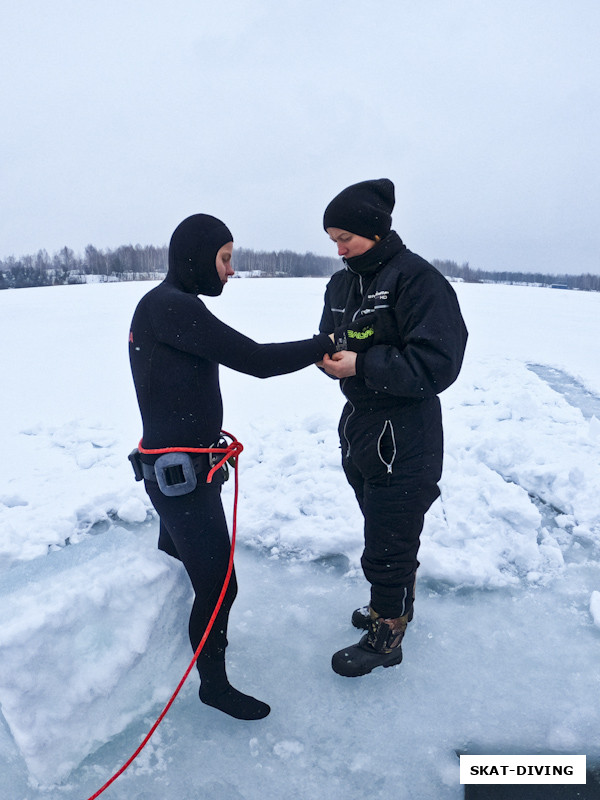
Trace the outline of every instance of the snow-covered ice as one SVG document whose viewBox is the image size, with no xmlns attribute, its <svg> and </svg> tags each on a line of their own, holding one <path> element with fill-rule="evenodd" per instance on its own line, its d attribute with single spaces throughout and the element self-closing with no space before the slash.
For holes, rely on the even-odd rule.
<svg viewBox="0 0 600 800">
<path fill-rule="evenodd" d="M 426 517 L 415 619 L 408 631 L 403 665 L 354 680 L 338 678 L 329 668 L 330 653 L 357 638 L 349 623 L 350 610 L 368 599 L 359 564 L 362 536 L 359 512 L 341 471 L 336 427 L 343 400 L 336 383 L 313 368 L 263 382 L 222 369 L 226 427 L 242 441 L 237 567 L 241 590 L 232 613 L 229 657 L 231 681 L 272 704 L 272 715 L 259 723 L 239 723 L 198 703 L 194 674 L 142 755 L 105 793 L 106 798 L 266 798 L 461 797 L 456 749 L 585 753 L 591 761 L 600 759 L 600 711 L 595 703 L 600 687 L 600 359 L 600 295 L 528 287 L 455 284 L 471 336 L 459 381 L 443 395 L 446 450 L 442 495 Z M 125 283 L 0 291 L 0 319 L 4 458 L 0 467 L 0 754 L 6 800 L 85 800 L 133 753 L 190 662 L 186 620 L 191 593 L 181 566 L 156 550 L 157 521 L 141 486 L 134 482 L 127 456 L 139 438 L 140 424 L 127 361 L 127 327 L 138 299 L 153 284 Z M 325 281 L 320 279 L 230 281 L 222 297 L 207 302 L 220 317 L 261 342 L 303 338 L 317 330 Z M 231 514 L 231 481 L 224 490 L 225 509 Z"/>
</svg>

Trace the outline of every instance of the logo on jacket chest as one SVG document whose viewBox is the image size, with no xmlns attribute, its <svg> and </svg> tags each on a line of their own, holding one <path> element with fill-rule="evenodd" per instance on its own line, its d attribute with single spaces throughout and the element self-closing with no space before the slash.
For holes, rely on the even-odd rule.
<svg viewBox="0 0 600 800">
<path fill-rule="evenodd" d="M 368 294 L 364 300 L 360 313 L 362 314 L 371 313 L 379 309 L 389 308 L 389 304 L 390 290 L 381 290 L 370 294 Z"/>
<path fill-rule="evenodd" d="M 387 303 L 389 299 L 389 294 L 390 294 L 389 290 L 381 290 L 371 294 L 367 295 L 367 300 L 373 300 L 377 304 L 383 302 Z"/>
</svg>

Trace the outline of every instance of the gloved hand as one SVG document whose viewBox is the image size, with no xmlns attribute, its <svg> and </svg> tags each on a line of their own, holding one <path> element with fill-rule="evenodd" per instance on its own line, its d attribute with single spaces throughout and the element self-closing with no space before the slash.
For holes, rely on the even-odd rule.
<svg viewBox="0 0 600 800">
<path fill-rule="evenodd" d="M 335 337 L 336 351 L 346 350 L 358 353 L 366 352 L 370 346 L 374 343 L 376 333 L 377 321 L 377 314 L 372 312 L 361 316 L 347 326 L 341 326 L 335 329 Z"/>
<path fill-rule="evenodd" d="M 399 335 L 393 312 L 389 309 L 380 309 L 361 316 L 347 326 L 341 326 L 335 329 L 334 336 L 336 351 L 347 350 L 359 353 L 365 353 L 371 346 L 383 344 L 401 346 Z"/>
</svg>

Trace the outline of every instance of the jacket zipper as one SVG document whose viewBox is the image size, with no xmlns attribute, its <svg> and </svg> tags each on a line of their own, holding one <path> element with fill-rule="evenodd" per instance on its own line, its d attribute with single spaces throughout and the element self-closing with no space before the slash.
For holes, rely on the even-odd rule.
<svg viewBox="0 0 600 800">
<path fill-rule="evenodd" d="M 393 470 L 393 464 L 395 460 L 397 450 L 394 431 L 391 420 L 387 419 L 377 442 L 377 452 L 380 460 L 387 468 L 387 474 L 392 474 Z M 389 425 L 393 448 L 391 459 L 389 463 L 384 460 L 381 453 L 381 442 Z"/>
<path fill-rule="evenodd" d="M 347 445 L 346 458 L 347 460 L 350 456 L 351 447 L 349 439 L 347 433 L 347 427 L 351 417 L 355 412 L 355 408 L 351 401 L 348 401 L 352 409 L 352 410 L 346 419 L 343 430 L 343 434 Z M 343 379 L 344 381 L 347 379 Z"/>
<path fill-rule="evenodd" d="M 357 309 L 352 318 L 352 321 L 355 321 L 357 316 L 358 315 L 363 301 L 364 303 L 364 295 L 363 276 L 359 275 L 360 294 L 362 299 L 358 309 Z"/>
<path fill-rule="evenodd" d="M 347 435 L 347 426 L 356 409 L 350 400 L 348 401 L 352 409 L 344 424 L 343 433 L 347 446 L 346 459 L 350 458 L 351 447 L 349 439 Z M 361 298 L 364 300 L 364 294 L 363 277 L 358 274 Z M 355 321 L 362 305 L 362 301 L 355 313 L 353 314 L 352 321 Z M 347 379 L 346 377 L 339 382 L 343 393 L 345 383 Z"/>
</svg>

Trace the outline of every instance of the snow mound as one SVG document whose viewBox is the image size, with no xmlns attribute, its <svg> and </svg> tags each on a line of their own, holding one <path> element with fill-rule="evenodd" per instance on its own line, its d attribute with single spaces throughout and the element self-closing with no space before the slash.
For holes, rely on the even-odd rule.
<svg viewBox="0 0 600 800">
<path fill-rule="evenodd" d="M 158 703 L 166 701 L 186 666 L 187 641 L 182 604 L 189 600 L 189 587 L 177 563 L 159 553 L 151 542 L 117 527 L 103 536 L 90 538 L 76 547 L 67 547 L 10 572 L 0 591 L 0 701 L 5 719 L 32 776 L 42 784 L 54 783 L 64 778 L 88 754 Z"/>
</svg>

